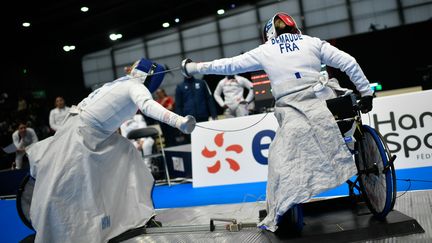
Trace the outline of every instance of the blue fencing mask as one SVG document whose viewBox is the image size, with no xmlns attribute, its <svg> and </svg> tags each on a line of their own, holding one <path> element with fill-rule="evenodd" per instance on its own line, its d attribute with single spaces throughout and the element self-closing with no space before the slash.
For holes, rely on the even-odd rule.
<svg viewBox="0 0 432 243">
<path fill-rule="evenodd" d="M 133 65 L 131 69 L 130 75 L 136 78 L 140 78 L 149 91 L 152 93 L 159 87 L 164 77 L 164 73 L 159 73 L 165 70 L 165 69 L 162 65 L 155 63 L 148 59 L 142 58 L 140 60 L 136 61 Z M 158 73 L 158 74 L 153 75 L 154 73 Z"/>
</svg>

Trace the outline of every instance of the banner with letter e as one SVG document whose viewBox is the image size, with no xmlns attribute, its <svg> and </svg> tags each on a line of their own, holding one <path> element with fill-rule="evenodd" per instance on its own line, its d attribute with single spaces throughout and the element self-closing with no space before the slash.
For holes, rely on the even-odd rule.
<svg viewBox="0 0 432 243">
<path fill-rule="evenodd" d="M 254 115 L 199 123 L 200 127 L 196 127 L 192 134 L 192 174 L 194 187 L 200 187 L 257 182 L 263 182 L 267 180 L 268 148 L 275 135 L 278 124 L 273 113 Z M 375 98 L 373 102 L 373 110 L 368 114 L 362 114 L 363 124 L 369 125 L 379 131 L 387 142 L 390 152 L 396 155 L 395 168 L 400 171 L 404 170 L 419 176 L 428 177 L 427 173 L 432 169 L 432 90 L 416 92 Z"/>
</svg>

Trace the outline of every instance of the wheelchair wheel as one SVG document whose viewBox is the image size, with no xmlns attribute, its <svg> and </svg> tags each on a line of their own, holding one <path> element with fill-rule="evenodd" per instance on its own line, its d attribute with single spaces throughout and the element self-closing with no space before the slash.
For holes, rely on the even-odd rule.
<svg viewBox="0 0 432 243">
<path fill-rule="evenodd" d="M 30 175 L 26 175 L 28 176 L 25 176 L 20 185 L 18 189 L 16 201 L 16 205 L 19 217 L 27 227 L 33 230 L 34 230 L 31 223 L 30 214 L 30 209 L 35 181 Z"/>
<path fill-rule="evenodd" d="M 394 158 L 392 158 L 388 149 L 380 134 L 375 130 L 367 125 L 363 125 L 363 135 L 357 146 L 358 151 L 356 158 L 359 174 L 359 182 L 362 195 L 368 207 L 375 217 L 382 221 L 393 208 L 396 197 L 396 177 L 393 162 Z"/>
</svg>

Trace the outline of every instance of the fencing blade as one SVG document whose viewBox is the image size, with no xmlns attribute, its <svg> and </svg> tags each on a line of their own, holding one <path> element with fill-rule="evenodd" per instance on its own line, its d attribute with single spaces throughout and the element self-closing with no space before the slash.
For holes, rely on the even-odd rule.
<svg viewBox="0 0 432 243">
<path fill-rule="evenodd" d="M 162 71 L 149 74 L 146 76 L 152 76 L 154 75 L 166 73 L 178 70 L 182 69 L 181 68 L 181 66 L 176 67 L 171 69 L 169 69 Z"/>
</svg>

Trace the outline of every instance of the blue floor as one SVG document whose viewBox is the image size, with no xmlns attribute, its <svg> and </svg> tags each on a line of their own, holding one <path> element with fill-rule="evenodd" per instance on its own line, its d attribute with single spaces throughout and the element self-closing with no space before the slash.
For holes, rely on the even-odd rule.
<svg viewBox="0 0 432 243">
<path fill-rule="evenodd" d="M 153 194 L 154 203 L 156 208 L 170 208 L 196 206 L 233 203 L 250 202 L 265 200 L 265 192 L 266 182 L 253 183 L 232 185 L 197 188 L 193 188 L 191 184 L 184 184 L 176 185 L 171 187 L 163 186 L 156 187 Z M 397 191 L 416 190 L 425 190 L 432 189 L 432 167 L 421 167 L 423 168 L 406 169 L 397 171 Z M 348 195 L 348 188 L 346 183 L 338 187 L 320 194 L 315 197 L 324 197 L 344 195 Z M 412 180 L 411 182 L 405 180 Z"/>
<path fill-rule="evenodd" d="M 199 206 L 207 205 L 235 203 L 261 201 L 265 200 L 265 182 L 254 183 L 200 188 L 193 188 L 191 184 L 181 184 L 170 187 L 166 186 L 161 186 L 155 187 L 153 194 L 154 203 L 156 208 L 169 208 Z M 20 220 L 16 211 L 15 200 L 0 200 L 0 243 L 18 242 L 25 237 L 32 233 Z M 428 190 L 432 189 L 432 167 L 398 170 L 397 175 L 398 181 L 397 186 L 398 191 L 415 190 Z M 345 184 L 316 196 L 321 197 L 344 195 L 348 195 L 347 185 Z"/>
</svg>

